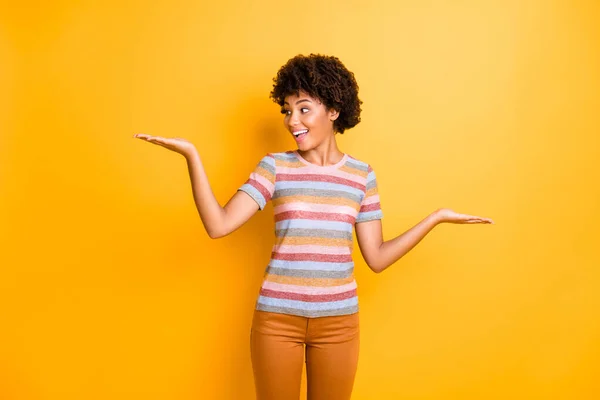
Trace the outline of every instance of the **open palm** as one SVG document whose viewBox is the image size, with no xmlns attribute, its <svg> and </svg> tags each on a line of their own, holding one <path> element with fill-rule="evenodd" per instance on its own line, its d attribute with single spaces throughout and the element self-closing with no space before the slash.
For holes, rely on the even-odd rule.
<svg viewBox="0 0 600 400">
<path fill-rule="evenodd" d="M 186 158 L 193 154 L 196 150 L 195 146 L 189 141 L 183 138 L 176 137 L 174 138 L 167 138 L 158 136 L 154 136 L 146 134 L 135 134 L 134 137 L 154 144 L 159 145 L 165 148 L 178 153 L 182 155 Z"/>
<path fill-rule="evenodd" d="M 489 218 L 465 214 L 458 213 L 450 209 L 443 208 L 436 211 L 436 213 L 440 221 L 443 222 L 462 224 L 493 224 L 494 222 Z"/>
</svg>

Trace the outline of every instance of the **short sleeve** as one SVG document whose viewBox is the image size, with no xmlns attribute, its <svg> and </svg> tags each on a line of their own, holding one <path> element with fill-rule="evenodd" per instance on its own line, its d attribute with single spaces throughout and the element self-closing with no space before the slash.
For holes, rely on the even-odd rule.
<svg viewBox="0 0 600 400">
<path fill-rule="evenodd" d="M 267 203 L 272 197 L 274 192 L 275 178 L 275 160 L 273 156 L 268 154 L 260 160 L 255 169 L 250 175 L 248 179 L 238 190 L 245 192 L 257 202 L 260 210 L 264 209 Z"/>
<path fill-rule="evenodd" d="M 369 165 L 365 191 L 365 194 L 361 203 L 360 209 L 356 219 L 356 223 L 369 221 L 383 218 L 383 214 L 381 209 L 380 200 L 375 172 Z"/>
</svg>

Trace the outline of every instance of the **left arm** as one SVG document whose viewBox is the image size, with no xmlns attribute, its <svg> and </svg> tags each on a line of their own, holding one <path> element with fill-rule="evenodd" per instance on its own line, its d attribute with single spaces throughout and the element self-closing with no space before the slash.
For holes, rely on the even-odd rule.
<svg viewBox="0 0 600 400">
<path fill-rule="evenodd" d="M 380 219 L 357 223 L 355 226 L 358 244 L 364 259 L 372 270 L 378 274 L 397 261 L 412 249 L 437 225 L 444 222 L 469 224 L 476 223 L 484 223 L 488 224 L 493 223 L 492 219 L 463 214 L 460 214 L 448 209 L 439 209 L 429 215 L 417 224 L 402 234 L 388 241 L 383 241 L 382 226 Z"/>
</svg>

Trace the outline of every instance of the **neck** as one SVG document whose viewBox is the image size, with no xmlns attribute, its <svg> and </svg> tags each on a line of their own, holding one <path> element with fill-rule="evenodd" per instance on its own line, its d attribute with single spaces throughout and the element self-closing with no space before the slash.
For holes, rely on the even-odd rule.
<svg viewBox="0 0 600 400">
<path fill-rule="evenodd" d="M 324 166 L 333 165 L 340 161 L 344 155 L 338 148 L 334 135 L 332 134 L 328 140 L 326 140 L 314 148 L 306 151 L 298 150 L 298 152 L 304 159 L 313 164 Z"/>
</svg>

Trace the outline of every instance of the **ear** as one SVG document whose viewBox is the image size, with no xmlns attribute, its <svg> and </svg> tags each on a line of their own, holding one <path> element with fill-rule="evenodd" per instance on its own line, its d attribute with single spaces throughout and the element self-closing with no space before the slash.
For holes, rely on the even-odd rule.
<svg viewBox="0 0 600 400">
<path fill-rule="evenodd" d="M 329 110 L 329 118 L 331 121 L 335 121 L 339 116 L 339 111 L 334 109 L 330 109 L 332 110 Z"/>
</svg>

